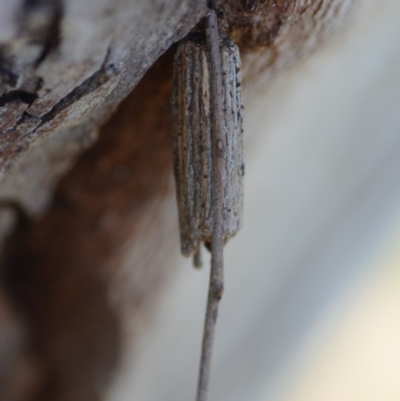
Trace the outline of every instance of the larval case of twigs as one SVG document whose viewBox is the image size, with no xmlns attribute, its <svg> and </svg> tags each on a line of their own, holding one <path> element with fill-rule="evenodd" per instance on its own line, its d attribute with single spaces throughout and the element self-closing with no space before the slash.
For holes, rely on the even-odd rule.
<svg viewBox="0 0 400 401">
<path fill-rule="evenodd" d="M 213 111 L 210 106 L 210 82 L 211 66 L 204 35 L 194 34 L 181 41 L 176 51 L 171 99 L 171 110 L 173 130 L 174 170 L 176 182 L 182 253 L 188 257 L 198 250 L 201 242 L 210 245 L 214 224 L 212 210 L 213 189 L 212 152 L 212 128 L 211 119 Z M 243 203 L 242 177 L 244 173 L 241 84 L 240 75 L 240 60 L 238 48 L 228 37 L 222 37 L 220 45 L 222 76 L 225 142 L 224 157 L 225 166 L 224 189 L 224 238 L 225 242 L 239 230 L 241 224 Z"/>
</svg>

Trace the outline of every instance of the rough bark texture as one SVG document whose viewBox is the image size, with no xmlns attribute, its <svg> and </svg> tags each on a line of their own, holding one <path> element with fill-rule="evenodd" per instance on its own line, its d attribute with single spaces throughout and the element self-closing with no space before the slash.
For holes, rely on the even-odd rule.
<svg viewBox="0 0 400 401">
<path fill-rule="evenodd" d="M 170 123 L 166 107 L 170 89 L 172 57 L 170 52 L 158 62 L 102 129 L 97 144 L 83 155 L 53 193 L 56 183 L 83 150 L 93 143 L 99 127 L 132 90 L 146 71 L 164 51 L 190 31 L 206 11 L 205 1 L 191 0 L 170 1 L 126 0 L 48 0 L 12 2 L 0 0 L 0 139 L 1 199 L 14 201 L 32 216 L 42 215 L 48 206 L 48 213 L 28 226 L 21 226 L 8 241 L 5 269 L 8 289 L 18 315 L 24 317 L 26 324 L 14 326 L 21 336 L 24 331 L 27 340 L 14 351 L 0 347 L 1 372 L 14 372 L 14 366 L 25 366 L 15 370 L 14 379 L 29 382 L 31 391 L 13 396 L 15 400 L 98 400 L 107 386 L 118 363 L 121 346 L 140 306 L 146 302 L 164 275 L 165 257 L 176 244 L 175 234 L 177 226 L 171 170 Z M 239 1 L 219 0 L 216 7 L 226 18 L 226 29 L 238 43 L 243 55 L 243 72 L 247 97 L 252 95 L 252 91 L 324 41 L 345 18 L 349 9 L 357 0 Z M 3 336 L 18 319 L 9 312 L 0 331 Z M 2 232 L 10 231 L 10 217 L 3 211 Z M 0 390 L 0 397 L 17 387 L 4 386 Z"/>
<path fill-rule="evenodd" d="M 205 12 L 205 2 L 182 0 L 165 2 L 159 1 L 84 1 L 75 0 L 63 1 L 50 0 L 17 2 L 7 15 L 2 15 L 2 19 L 15 19 L 14 34 L 0 45 L 1 96 L 1 144 L 0 165 L 2 180 L 0 197 L 18 198 L 29 211 L 36 212 L 42 210 L 48 198 L 50 189 L 59 175 L 68 167 L 75 156 L 92 142 L 99 126 L 111 113 L 117 105 L 132 89 L 158 56 L 190 29 Z"/>
</svg>

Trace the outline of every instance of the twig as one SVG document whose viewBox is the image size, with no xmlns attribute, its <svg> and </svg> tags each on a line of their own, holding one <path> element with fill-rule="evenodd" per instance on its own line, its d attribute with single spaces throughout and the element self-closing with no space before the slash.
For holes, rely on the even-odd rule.
<svg viewBox="0 0 400 401">
<path fill-rule="evenodd" d="M 211 246 L 211 266 L 209 290 L 205 321 L 197 396 L 196 401 L 206 401 L 209 384 L 210 370 L 213 342 L 215 334 L 215 328 L 218 311 L 218 305 L 223 293 L 223 263 L 224 229 L 223 223 L 224 213 L 224 187 L 225 161 L 224 152 L 225 148 L 224 127 L 222 77 L 222 73 L 220 53 L 220 42 L 217 17 L 215 11 L 210 11 L 207 17 L 206 37 L 210 52 L 210 66 L 211 100 L 210 98 L 212 121 L 212 155 L 213 177 L 212 184 L 214 224 Z"/>
</svg>

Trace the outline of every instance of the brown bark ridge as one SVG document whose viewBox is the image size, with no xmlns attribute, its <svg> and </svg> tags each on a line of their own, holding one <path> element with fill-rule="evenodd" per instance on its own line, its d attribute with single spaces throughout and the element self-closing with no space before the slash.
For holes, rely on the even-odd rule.
<svg viewBox="0 0 400 401">
<path fill-rule="evenodd" d="M 167 261 L 178 247 L 177 220 L 174 203 L 169 117 L 166 106 L 170 89 L 172 57 L 170 52 L 158 61 L 100 131 L 98 143 L 81 154 L 97 138 L 97 130 L 131 91 L 160 55 L 189 31 L 206 13 L 206 2 L 195 0 L 103 0 L 29 0 L 12 2 L 0 0 L 0 200 L 11 200 L 33 216 L 48 213 L 27 227 L 20 228 L 8 239 L 5 272 L 7 286 L 19 315 L 26 323 L 17 330 L 27 333 L 27 340 L 7 360 L 0 354 L 0 362 L 8 373 L 18 360 L 29 360 L 29 379 L 19 379 L 24 375 L 15 373 L 16 380 L 30 380 L 32 392 L 14 397 L 17 401 L 36 400 L 96 400 L 101 398 L 118 364 L 129 330 L 134 327 L 135 313 L 149 301 L 171 264 Z M 358 0 L 219 0 L 213 5 L 226 22 L 225 30 L 238 44 L 242 53 L 245 96 L 250 96 L 255 88 L 314 49 L 341 26 Z M 54 190 L 58 180 L 75 163 L 73 167 Z M 32 371 L 41 372 L 36 379 Z"/>
</svg>

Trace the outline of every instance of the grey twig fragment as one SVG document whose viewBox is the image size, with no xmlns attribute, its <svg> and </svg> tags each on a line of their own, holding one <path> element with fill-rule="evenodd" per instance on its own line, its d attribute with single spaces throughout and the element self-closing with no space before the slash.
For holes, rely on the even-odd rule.
<svg viewBox="0 0 400 401">
<path fill-rule="evenodd" d="M 175 171 L 180 224 L 182 253 L 186 255 L 194 254 L 194 264 L 198 267 L 201 243 L 205 243 L 212 253 L 209 291 L 204 331 L 197 396 L 197 401 L 205 401 L 207 396 L 212 351 L 218 307 L 223 291 L 223 248 L 226 241 L 239 230 L 241 221 L 243 197 L 242 184 L 243 167 L 241 99 L 240 76 L 240 61 L 237 47 L 226 37 L 220 38 L 216 13 L 211 10 L 206 19 L 206 35 L 196 31 L 179 45 L 175 62 L 172 106 L 174 141 Z"/>
</svg>

